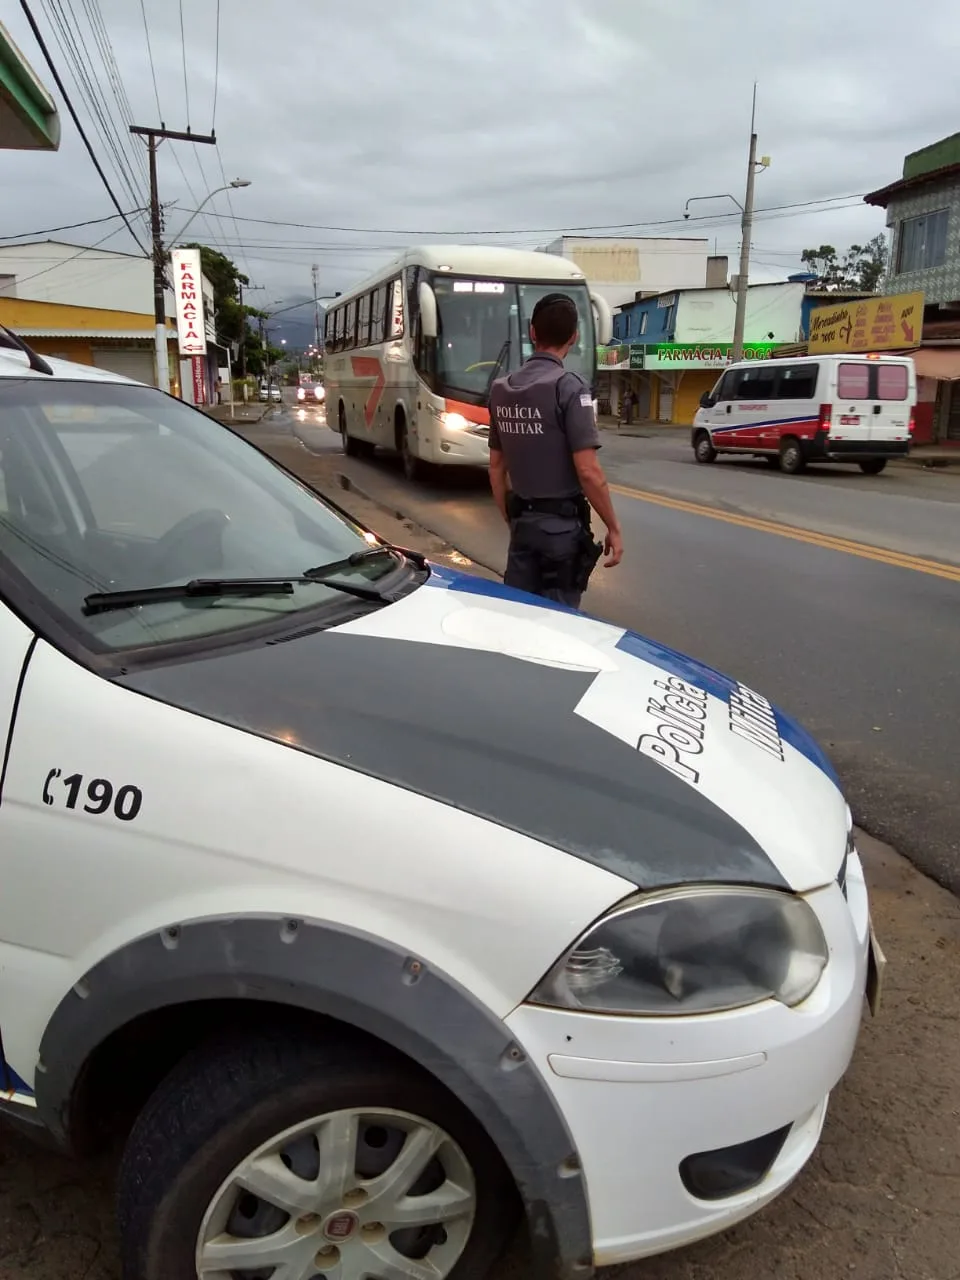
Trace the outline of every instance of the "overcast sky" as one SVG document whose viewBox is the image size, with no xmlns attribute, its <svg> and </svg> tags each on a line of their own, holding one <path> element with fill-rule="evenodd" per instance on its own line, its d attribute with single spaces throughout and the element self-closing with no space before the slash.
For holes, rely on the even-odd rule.
<svg viewBox="0 0 960 1280">
<path fill-rule="evenodd" d="M 227 251 L 263 290 L 249 297 L 259 307 L 310 294 L 310 264 L 320 263 L 322 295 L 348 287 L 398 246 L 442 237 L 534 247 L 554 238 L 552 229 L 658 223 L 622 233 L 708 234 L 732 259 L 739 250 L 738 212 L 730 202 L 696 203 L 690 223 L 660 226 L 680 217 L 687 197 L 743 191 L 752 81 L 759 80 L 758 145 L 774 162 L 757 182 L 757 209 L 844 197 L 837 206 L 760 212 L 753 236 L 753 280 L 781 279 L 798 265 L 802 247 L 828 242 L 842 249 L 883 230 L 883 215 L 855 198 L 900 176 L 903 154 L 960 129 L 960 21 L 950 0 L 807 0 L 793 9 L 747 0 L 358 0 L 222 0 L 217 74 L 217 0 L 186 0 L 183 49 L 179 0 L 143 0 L 157 83 L 155 94 L 141 0 L 98 0 L 134 122 L 155 125 L 159 110 L 166 127 L 206 133 L 215 125 L 219 148 L 166 142 L 160 152 L 161 199 L 187 211 L 226 178 L 250 178 L 252 185 L 210 203 L 219 216 L 198 218 L 189 233 Z M 114 209 L 65 112 L 59 153 L 1 153 L 0 235 L 9 236 L 107 215 Z M 88 17 L 97 0 L 31 0 L 33 12 L 122 206 L 134 207 L 60 47 L 50 13 L 62 7 L 85 39 L 87 54 L 145 198 L 145 170 L 120 116 Z M 3 19 L 44 83 L 54 85 L 16 0 L 3 0 Z M 91 245 L 120 224 L 104 223 L 54 237 Z M 242 217 L 362 229 L 357 232 L 233 222 Z M 168 233 L 176 232 L 188 215 L 172 209 L 165 214 Z M 133 248 L 122 226 L 103 246 Z"/>
</svg>

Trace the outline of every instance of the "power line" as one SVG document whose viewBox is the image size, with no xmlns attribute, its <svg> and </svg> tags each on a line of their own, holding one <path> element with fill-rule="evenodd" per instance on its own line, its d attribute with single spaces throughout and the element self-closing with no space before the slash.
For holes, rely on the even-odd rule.
<svg viewBox="0 0 960 1280">
<path fill-rule="evenodd" d="M 215 63 L 214 87 L 211 132 L 215 132 L 216 117 L 218 96 L 220 46 L 221 22 L 221 9 L 220 0 L 217 0 L 216 7 Z"/>
<path fill-rule="evenodd" d="M 92 121 L 110 157 L 117 177 L 125 186 L 134 203 L 139 203 L 136 179 L 123 148 L 123 142 L 118 140 L 111 116 L 98 86 L 91 77 L 89 69 L 92 60 L 81 31 L 74 33 L 69 24 L 63 4 L 58 0 L 42 0 L 63 58 L 69 64 L 74 82 L 86 104 Z"/>
<path fill-rule="evenodd" d="M 88 109 L 90 120 L 98 132 L 116 175 L 125 188 L 132 204 L 139 207 L 142 203 L 145 174 L 141 161 L 140 174 L 136 172 L 138 156 L 128 150 L 129 140 L 119 127 L 103 93 L 102 84 L 105 79 L 110 84 L 121 116 L 125 110 L 123 92 L 115 87 L 109 63 L 109 53 L 105 53 L 99 31 L 95 25 L 95 18 L 91 16 L 91 29 L 103 66 L 103 73 L 98 73 L 83 29 L 70 0 L 43 0 L 49 21 L 63 57 L 70 67 L 72 78 Z M 90 14 L 88 0 L 84 0 Z"/>
<path fill-rule="evenodd" d="M 158 120 L 162 123 L 162 115 L 155 64 L 153 55 L 145 4 L 145 0 L 140 0 L 140 4 L 153 86 L 158 115 Z"/>
<path fill-rule="evenodd" d="M 186 112 L 187 130 L 191 128 L 190 106 L 189 87 L 187 71 L 185 35 L 184 21 L 183 0 L 179 0 L 179 11 L 182 51 L 182 61 L 186 106 Z"/>
<path fill-rule="evenodd" d="M 14 235 L 0 235 L 0 241 L 7 241 L 24 240 L 88 226 L 98 225 L 124 216 L 122 212 L 98 218 L 83 221 L 49 228 L 34 230 Z M 128 210 L 126 216 L 132 216 L 145 212 L 143 208 Z"/>
<path fill-rule="evenodd" d="M 245 248 L 240 238 L 241 233 L 232 199 L 232 193 L 227 179 L 222 155 L 218 144 L 215 148 L 223 184 L 226 189 L 227 202 L 237 239 L 237 247 L 245 270 L 244 273 L 249 277 L 250 273 L 249 264 L 246 259 Z"/>
<path fill-rule="evenodd" d="M 720 214 L 616 224 L 594 224 L 560 227 L 530 227 L 519 229 L 481 229 L 439 230 L 358 227 L 332 224 L 312 224 L 274 219 L 267 219 L 239 216 L 238 221 L 262 225 L 311 230 L 333 231 L 356 234 L 373 234 L 403 236 L 490 236 L 567 234 L 582 232 L 632 230 L 680 225 L 697 225 L 733 221 L 736 215 Z M 862 193 L 850 193 L 846 195 L 758 208 L 757 213 L 774 213 L 799 209 L 812 209 L 816 212 L 832 212 L 839 208 L 858 207 L 857 204 L 837 205 L 838 201 L 862 201 Z M 813 206 L 831 206 L 820 209 Z M 183 210 L 189 214 L 196 210 Z"/>
<path fill-rule="evenodd" d="M 114 228 L 102 237 L 91 246 L 82 248 L 76 253 L 26 277 L 16 277 L 16 283 L 17 287 L 59 268 L 71 262 L 103 244 L 107 240 L 119 232 L 121 228 Z"/>
<path fill-rule="evenodd" d="M 125 224 L 130 234 L 141 250 L 145 251 L 111 186 L 83 127 L 31 10 L 28 0 L 20 0 L 21 7 L 71 117 L 75 125 L 93 164 L 111 200 Z"/>
</svg>

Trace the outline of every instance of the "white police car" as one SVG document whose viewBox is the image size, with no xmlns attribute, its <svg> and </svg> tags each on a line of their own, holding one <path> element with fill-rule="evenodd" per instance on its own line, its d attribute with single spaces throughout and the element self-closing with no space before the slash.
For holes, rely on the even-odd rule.
<svg viewBox="0 0 960 1280">
<path fill-rule="evenodd" d="M 844 801 L 828 762 L 807 734 L 751 690 L 633 634 L 384 547 L 227 429 L 161 393 L 109 374 L 0 349 L 0 708 L 4 747 L 0 785 L 0 1079 L 6 1113 L 79 1151 L 127 1134 L 118 1194 L 126 1280 L 198 1277 L 462 1280 L 487 1274 L 520 1211 L 526 1215 L 537 1272 L 563 1278 L 688 1243 L 740 1220 L 782 1192 L 816 1147 L 828 1101 L 854 1050 L 871 953 L 866 890 Z"/>
</svg>

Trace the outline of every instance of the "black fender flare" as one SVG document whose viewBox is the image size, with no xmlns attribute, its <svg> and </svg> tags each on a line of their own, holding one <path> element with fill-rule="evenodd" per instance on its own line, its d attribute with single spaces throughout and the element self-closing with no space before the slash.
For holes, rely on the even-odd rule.
<svg viewBox="0 0 960 1280">
<path fill-rule="evenodd" d="M 566 1122 L 540 1073 L 502 1021 L 449 976 L 377 937 L 298 917 L 204 918 L 179 924 L 136 939 L 97 963 L 59 1004 L 44 1033 L 35 1081 L 39 1116 L 60 1146 L 71 1146 L 71 1105 L 85 1065 L 99 1045 L 136 1019 L 163 1008 L 211 999 L 257 1000 L 325 1015 L 377 1037 L 428 1071 L 469 1109 L 493 1141 L 514 1179 L 525 1208 L 536 1268 L 558 1280 L 581 1280 L 592 1273 L 592 1243 L 588 1204 L 577 1152 Z"/>
</svg>

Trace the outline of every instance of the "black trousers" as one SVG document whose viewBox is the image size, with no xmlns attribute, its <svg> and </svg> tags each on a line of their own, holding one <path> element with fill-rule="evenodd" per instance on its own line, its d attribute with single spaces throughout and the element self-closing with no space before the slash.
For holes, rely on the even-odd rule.
<svg viewBox="0 0 960 1280">
<path fill-rule="evenodd" d="M 582 526 L 577 518 L 526 511 L 510 521 L 511 535 L 504 581 L 506 585 L 576 608 L 580 606 L 583 593 L 571 586 L 578 554 Z"/>
</svg>

